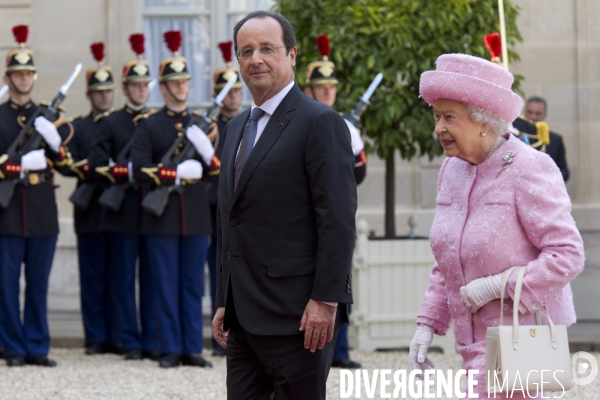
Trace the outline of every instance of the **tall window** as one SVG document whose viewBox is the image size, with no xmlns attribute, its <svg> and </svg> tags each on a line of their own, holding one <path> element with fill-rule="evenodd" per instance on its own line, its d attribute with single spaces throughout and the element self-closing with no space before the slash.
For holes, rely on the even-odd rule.
<svg viewBox="0 0 600 400">
<path fill-rule="evenodd" d="M 274 0 L 144 0 L 143 23 L 143 29 L 147 39 L 146 48 L 146 55 L 151 67 L 151 74 L 157 77 L 159 61 L 172 55 L 164 43 L 163 33 L 169 30 L 181 30 L 183 38 L 180 54 L 188 59 L 188 68 L 192 76 L 189 104 L 193 107 L 205 107 L 211 103 L 212 93 L 212 74 L 215 69 L 224 65 L 217 43 L 232 39 L 233 28 L 236 22 L 252 11 L 261 9 L 266 10 L 271 9 Z M 150 95 L 149 104 L 158 105 L 164 102 L 159 90 L 155 88 Z M 244 89 L 244 103 L 249 104 L 250 100 L 249 93 Z M 238 65 L 234 56 L 233 64 Z"/>
</svg>

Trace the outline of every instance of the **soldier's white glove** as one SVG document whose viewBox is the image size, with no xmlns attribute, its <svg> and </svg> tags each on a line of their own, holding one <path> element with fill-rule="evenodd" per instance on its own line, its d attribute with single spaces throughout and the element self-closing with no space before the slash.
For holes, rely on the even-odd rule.
<svg viewBox="0 0 600 400">
<path fill-rule="evenodd" d="M 461 298 L 461 302 L 468 308 L 471 313 L 475 313 L 481 307 L 489 302 L 500 298 L 501 294 L 502 273 L 475 279 L 459 289 L 459 293 Z"/>
<path fill-rule="evenodd" d="M 353 153 L 355 156 L 359 154 L 364 148 L 364 144 L 360 135 L 360 131 L 351 123 L 349 121 L 345 120 L 346 123 L 349 129 L 351 137 L 351 144 Z"/>
<path fill-rule="evenodd" d="M 23 178 L 25 174 L 25 171 L 38 171 L 46 169 L 47 163 L 45 155 L 45 151 L 42 149 L 31 151 L 22 156 L 21 161 L 21 178 Z"/>
<path fill-rule="evenodd" d="M 44 117 L 39 115 L 34 121 L 34 125 L 37 132 L 43 136 L 44 140 L 53 151 L 58 152 L 59 149 L 62 142 L 62 140 L 54 124 Z"/>
<path fill-rule="evenodd" d="M 412 370 L 418 369 L 424 371 L 429 368 L 434 368 L 434 366 L 427 356 L 427 351 L 433 340 L 434 328 L 424 324 L 418 325 L 418 326 L 409 348 L 409 362 Z M 423 380 L 423 375 L 420 374 L 416 376 Z"/>
<path fill-rule="evenodd" d="M 197 125 L 193 125 L 187 128 L 186 133 L 187 138 L 191 141 L 195 148 L 198 154 L 200 155 L 207 165 L 210 165 L 212 159 L 215 152 L 212 144 L 210 140 L 203 130 L 196 126 Z"/>
<path fill-rule="evenodd" d="M 175 183 L 179 184 L 181 180 L 192 179 L 201 179 L 203 170 L 201 163 L 196 160 L 187 160 L 177 165 L 176 175 L 176 179 Z"/>
</svg>

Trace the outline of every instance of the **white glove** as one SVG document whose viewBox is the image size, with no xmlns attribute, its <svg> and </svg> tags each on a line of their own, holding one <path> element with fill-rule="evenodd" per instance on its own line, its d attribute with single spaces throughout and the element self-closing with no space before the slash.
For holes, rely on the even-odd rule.
<svg viewBox="0 0 600 400">
<path fill-rule="evenodd" d="M 40 116 L 35 119 L 34 124 L 36 131 L 40 133 L 45 141 L 50 147 L 50 148 L 56 152 L 59 150 L 62 140 L 54 124 L 44 117 Z"/>
<path fill-rule="evenodd" d="M 196 125 L 192 125 L 186 129 L 186 137 L 191 141 L 195 148 L 197 152 L 209 166 L 215 152 L 212 144 L 210 140 L 203 130 Z"/>
<path fill-rule="evenodd" d="M 462 303 L 468 308 L 471 313 L 475 313 L 481 307 L 489 302 L 500 298 L 501 294 L 500 292 L 502 280 L 502 274 L 498 274 L 475 279 L 466 285 L 461 287 L 459 291 Z"/>
<path fill-rule="evenodd" d="M 361 138 L 360 131 L 352 124 L 349 121 L 345 120 L 346 123 L 349 129 L 351 137 L 351 145 L 353 153 L 355 156 L 359 154 L 364 148 L 364 144 Z"/>
<path fill-rule="evenodd" d="M 187 160 L 177 165 L 176 178 L 175 184 L 179 184 L 182 179 L 201 179 L 202 175 L 203 168 L 200 162 L 196 160 Z"/>
<path fill-rule="evenodd" d="M 427 356 L 428 349 L 432 342 L 433 338 L 434 328 L 424 324 L 418 325 L 418 327 L 410 344 L 409 351 L 409 362 L 412 370 L 419 369 L 423 371 L 429 368 L 434 368 L 434 366 Z M 416 376 L 423 380 L 423 375 L 420 374 Z"/>
<path fill-rule="evenodd" d="M 21 178 L 23 178 L 25 174 L 25 171 L 38 171 L 43 170 L 47 168 L 47 163 L 45 155 L 45 151 L 42 149 L 37 150 L 33 150 L 22 156 L 21 161 Z"/>
<path fill-rule="evenodd" d="M 128 178 L 130 183 L 135 183 L 135 180 L 133 174 L 132 162 L 130 160 L 128 163 Z"/>
</svg>

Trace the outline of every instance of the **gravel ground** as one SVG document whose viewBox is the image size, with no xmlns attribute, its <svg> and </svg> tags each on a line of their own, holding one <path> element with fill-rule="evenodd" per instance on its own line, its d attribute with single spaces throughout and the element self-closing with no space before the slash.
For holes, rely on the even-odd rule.
<svg viewBox="0 0 600 400">
<path fill-rule="evenodd" d="M 103 399 L 118 400 L 157 399 L 195 400 L 226 399 L 225 383 L 225 359 L 210 356 L 210 351 L 203 354 L 215 365 L 211 370 L 191 367 L 182 367 L 166 370 L 158 368 L 156 363 L 149 361 L 123 361 L 121 357 L 113 355 L 85 356 L 82 349 L 52 349 L 50 356 L 58 362 L 59 366 L 55 368 L 25 367 L 19 368 L 8 368 L 0 361 L 0 399 L 53 400 L 98 400 Z M 361 362 L 366 369 L 388 369 L 392 370 L 409 369 L 407 353 L 398 351 L 380 352 L 370 352 L 354 351 L 351 358 Z M 582 387 L 577 386 L 565 395 L 564 399 L 596 400 L 600 398 L 600 376 L 589 385 Z M 457 355 L 434 354 L 430 357 L 438 369 L 460 369 L 461 358 Z M 340 369 L 332 369 L 328 381 L 328 399 L 340 399 Z M 596 360 L 600 361 L 600 353 L 593 353 Z M 367 398 L 363 387 L 362 398 Z M 379 394 L 379 389 L 374 393 Z"/>
</svg>

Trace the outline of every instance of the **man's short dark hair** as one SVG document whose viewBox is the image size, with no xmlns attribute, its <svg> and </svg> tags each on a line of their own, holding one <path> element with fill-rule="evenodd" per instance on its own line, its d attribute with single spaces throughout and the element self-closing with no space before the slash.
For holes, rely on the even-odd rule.
<svg viewBox="0 0 600 400">
<path fill-rule="evenodd" d="M 281 26 L 283 34 L 283 40 L 286 50 L 286 56 L 290 52 L 292 48 L 296 46 L 296 40 L 293 27 L 289 21 L 284 17 L 281 14 L 269 11 L 260 10 L 251 13 L 246 16 L 235 25 L 233 32 L 234 50 L 237 55 L 238 48 L 237 39 L 237 35 L 241 27 L 249 20 L 255 18 L 265 18 L 270 17 L 276 20 Z"/>
<path fill-rule="evenodd" d="M 541 97 L 537 96 L 533 96 L 529 98 L 528 97 L 527 104 L 531 102 L 542 103 L 544 106 L 544 110 L 547 110 L 547 103 L 545 99 Z"/>
</svg>

